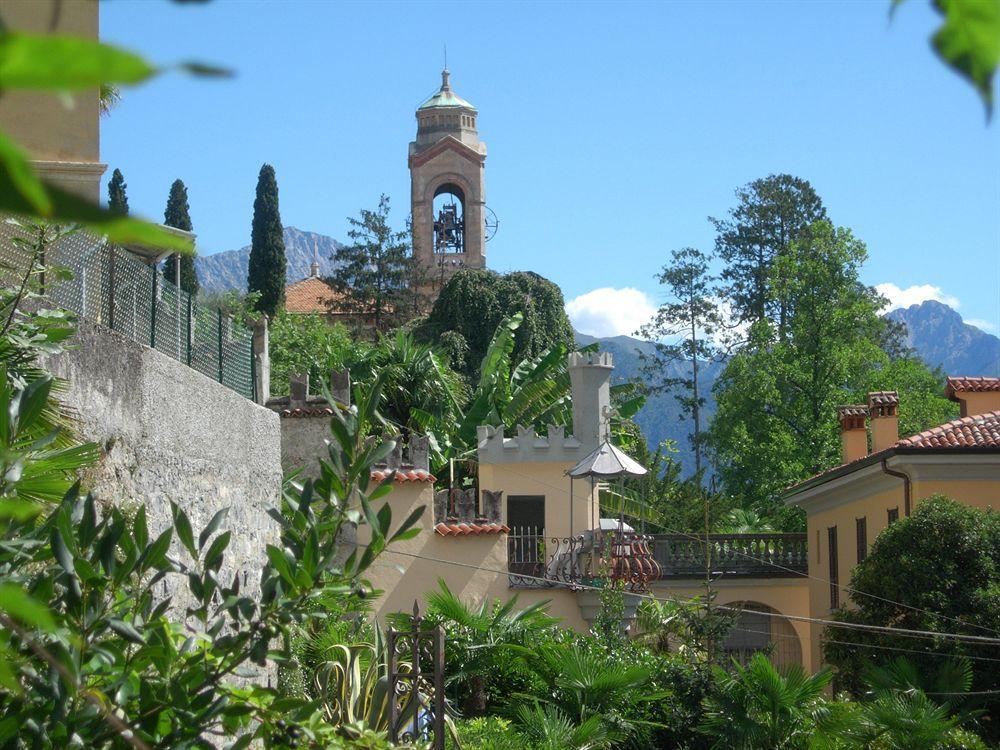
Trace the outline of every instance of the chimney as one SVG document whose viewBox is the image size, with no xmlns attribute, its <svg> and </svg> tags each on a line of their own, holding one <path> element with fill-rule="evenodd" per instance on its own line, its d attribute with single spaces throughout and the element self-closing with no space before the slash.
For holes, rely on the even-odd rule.
<svg viewBox="0 0 1000 750">
<path fill-rule="evenodd" d="M 880 391 L 868 393 L 868 407 L 870 418 L 872 441 L 872 452 L 877 453 L 890 447 L 899 440 L 897 411 L 899 403 L 898 393 L 894 391 Z"/>
<path fill-rule="evenodd" d="M 842 454 L 842 463 L 846 464 L 859 459 L 868 454 L 868 438 L 866 426 L 866 419 L 868 415 L 868 409 L 864 404 L 859 405 L 845 405 L 837 407 L 837 414 L 841 430 Z"/>
<path fill-rule="evenodd" d="M 290 377 L 290 400 L 289 407 L 293 409 L 296 408 L 305 408 L 307 404 L 309 391 L 309 373 L 302 374 L 292 374 Z"/>
<path fill-rule="evenodd" d="M 972 416 L 1000 410 L 1000 378 L 994 377 L 958 377 L 948 377 L 945 394 L 947 398 L 960 404 L 960 417 Z"/>
<path fill-rule="evenodd" d="M 609 430 L 606 413 L 610 406 L 610 378 L 613 367 L 611 354 L 605 352 L 585 354 L 578 352 L 568 354 L 568 368 L 571 382 L 573 429 L 573 436 L 582 443 L 586 452 L 594 450 L 608 437 Z"/>
<path fill-rule="evenodd" d="M 351 383 L 349 370 L 340 371 L 332 371 L 330 379 L 330 394 L 334 401 L 343 406 L 350 406 L 351 402 Z"/>
</svg>

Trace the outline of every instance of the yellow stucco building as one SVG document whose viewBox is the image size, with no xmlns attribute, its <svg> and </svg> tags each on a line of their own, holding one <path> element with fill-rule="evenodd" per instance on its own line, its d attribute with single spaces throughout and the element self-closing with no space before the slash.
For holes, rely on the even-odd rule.
<svg viewBox="0 0 1000 750">
<path fill-rule="evenodd" d="M 952 377 L 947 380 L 946 396 L 960 404 L 960 418 L 900 440 L 898 433 L 898 395 L 894 392 L 869 393 L 868 403 L 839 407 L 844 463 L 800 483 L 786 492 L 786 502 L 804 509 L 807 515 L 808 563 L 808 615 L 814 618 L 825 619 L 835 607 L 850 603 L 849 585 L 852 568 L 867 555 L 877 535 L 896 519 L 910 515 L 921 500 L 939 493 L 976 508 L 1000 508 L 1000 378 L 976 377 Z M 811 626 L 811 655 L 805 662 L 815 669 L 820 663 L 820 625 Z"/>
</svg>

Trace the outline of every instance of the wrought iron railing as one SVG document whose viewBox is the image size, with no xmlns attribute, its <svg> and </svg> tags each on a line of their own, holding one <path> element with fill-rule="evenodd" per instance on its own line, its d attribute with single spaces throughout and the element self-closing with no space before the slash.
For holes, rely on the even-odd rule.
<svg viewBox="0 0 1000 750">
<path fill-rule="evenodd" d="M 805 534 L 762 533 L 756 534 L 711 534 L 707 541 L 712 558 L 706 559 L 706 540 L 704 536 L 676 534 L 664 535 L 646 535 L 628 531 L 585 532 L 574 537 L 547 537 L 544 532 L 533 528 L 513 528 L 508 536 L 508 564 L 509 582 L 512 587 L 539 588 L 598 583 L 607 579 L 622 581 L 631 591 L 645 590 L 653 579 L 704 579 L 708 561 L 713 577 L 794 577 L 806 575 L 808 566 L 807 538 Z"/>
<path fill-rule="evenodd" d="M 216 309 L 198 304 L 193 297 L 164 278 L 157 266 L 145 263 L 127 251 L 84 232 L 75 232 L 61 237 L 35 255 L 29 248 L 32 230 L 0 219 L 0 283 L 16 283 L 33 264 L 69 271 L 68 275 L 56 272 L 45 274 L 43 292 L 54 304 L 168 355 L 250 399 L 256 400 L 257 381 L 253 348 L 253 333 Z"/>
<path fill-rule="evenodd" d="M 752 533 L 748 534 L 709 534 L 707 540 L 704 535 L 661 534 L 652 536 L 653 555 L 661 569 L 661 579 L 703 578 L 706 574 L 706 562 L 712 575 L 729 577 L 791 577 L 807 575 L 808 562 L 807 537 L 805 533 Z M 711 556 L 707 558 L 706 545 Z"/>
<path fill-rule="evenodd" d="M 571 587 L 583 585 L 599 585 L 607 581 L 621 583 L 628 591 L 637 592 L 648 590 L 649 584 L 661 574 L 653 555 L 649 536 L 623 530 L 587 531 L 573 537 L 547 537 L 544 532 L 534 528 L 512 528 L 508 535 L 508 577 L 510 587 L 529 588 Z"/>
</svg>

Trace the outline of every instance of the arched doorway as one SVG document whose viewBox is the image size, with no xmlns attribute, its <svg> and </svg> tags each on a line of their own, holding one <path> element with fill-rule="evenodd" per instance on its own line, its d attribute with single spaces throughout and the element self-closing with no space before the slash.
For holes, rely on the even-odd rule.
<svg viewBox="0 0 1000 750">
<path fill-rule="evenodd" d="M 779 669 L 795 664 L 802 665 L 802 646 L 792 624 L 776 610 L 758 602 L 746 601 L 728 605 L 742 608 L 732 629 L 723 644 L 723 650 L 727 658 L 735 658 L 737 662 L 745 665 L 756 652 L 767 652 L 771 662 Z"/>
</svg>

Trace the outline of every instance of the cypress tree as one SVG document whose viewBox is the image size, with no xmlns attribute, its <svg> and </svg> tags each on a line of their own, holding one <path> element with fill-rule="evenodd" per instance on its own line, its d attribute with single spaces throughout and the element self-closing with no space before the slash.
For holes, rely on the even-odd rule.
<svg viewBox="0 0 1000 750">
<path fill-rule="evenodd" d="M 190 232 L 192 228 L 189 212 L 189 207 L 186 187 L 181 179 L 177 179 L 172 183 L 164 216 L 164 225 Z M 194 263 L 194 254 L 181 256 L 180 267 L 180 286 L 182 290 L 193 296 L 198 293 L 199 285 Z M 170 255 L 163 265 L 163 275 L 169 282 L 174 283 L 176 271 L 175 266 L 177 255 Z"/>
<path fill-rule="evenodd" d="M 261 168 L 257 184 L 252 227 L 251 249 L 248 270 L 247 288 L 249 293 L 258 292 L 260 297 L 257 303 L 257 310 L 273 317 L 277 311 L 283 309 L 286 277 L 286 260 L 282 226 L 278 203 L 278 188 L 273 167 L 265 163 Z"/>
<path fill-rule="evenodd" d="M 108 184 L 108 208 L 111 213 L 117 214 L 123 216 L 128 215 L 129 211 L 128 202 L 126 191 L 127 185 L 120 170 L 116 168 L 113 173 L 112 177 Z"/>
</svg>

